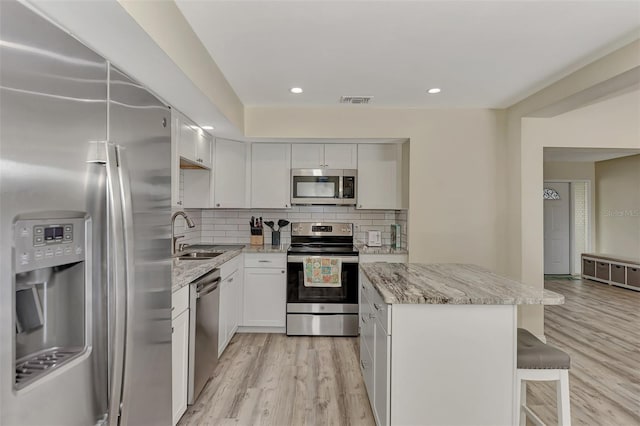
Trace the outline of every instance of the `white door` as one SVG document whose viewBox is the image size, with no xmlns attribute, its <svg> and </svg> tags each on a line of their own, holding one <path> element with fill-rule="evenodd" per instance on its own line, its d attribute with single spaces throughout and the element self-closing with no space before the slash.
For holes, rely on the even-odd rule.
<svg viewBox="0 0 640 426">
<path fill-rule="evenodd" d="M 357 169 L 357 144 L 324 144 L 324 162 L 326 168 L 333 169 Z"/>
<path fill-rule="evenodd" d="M 551 190 L 551 196 L 544 198 L 544 274 L 571 274 L 570 262 L 570 184 L 565 182 L 545 182 L 543 188 Z M 558 199 L 554 199 L 556 195 L 557 192 Z"/>
<path fill-rule="evenodd" d="M 357 209 L 381 209 L 390 210 L 400 208 L 401 188 L 398 184 L 400 171 L 399 155 L 400 145 L 390 144 L 359 144 L 357 154 L 358 174 L 357 197 Z"/>
<path fill-rule="evenodd" d="M 244 318 L 243 325 L 248 326 L 285 327 L 286 323 L 286 273 L 285 269 L 275 268 L 245 268 L 244 291 Z"/>
<path fill-rule="evenodd" d="M 215 169 L 214 196 L 216 208 L 246 208 L 246 158 L 247 144 L 240 142 L 220 139 L 216 139 L 215 150 Z"/>
<path fill-rule="evenodd" d="M 291 159 L 291 168 L 324 168 L 324 144 L 315 144 L 299 143 L 297 144 L 292 144 Z"/>
<path fill-rule="evenodd" d="M 251 178 L 251 208 L 290 208 L 290 194 L 291 176 L 290 172 L 291 156 L 291 144 L 262 143 L 252 143 Z"/>
<path fill-rule="evenodd" d="M 172 403 L 173 425 L 177 424 L 181 417 L 187 409 L 188 365 L 188 359 L 189 317 L 189 310 L 186 310 L 172 320 Z"/>
</svg>

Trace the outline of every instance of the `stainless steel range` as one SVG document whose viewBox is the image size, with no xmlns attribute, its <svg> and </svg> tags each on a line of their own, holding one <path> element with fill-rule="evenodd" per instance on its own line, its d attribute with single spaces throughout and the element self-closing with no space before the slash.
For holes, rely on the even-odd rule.
<svg viewBox="0 0 640 426">
<path fill-rule="evenodd" d="M 288 251 L 287 272 L 287 320 L 286 325 L 287 335 L 352 336 L 358 336 L 358 251 L 353 245 L 353 223 L 343 223 L 301 222 L 292 224 L 291 246 Z"/>
</svg>

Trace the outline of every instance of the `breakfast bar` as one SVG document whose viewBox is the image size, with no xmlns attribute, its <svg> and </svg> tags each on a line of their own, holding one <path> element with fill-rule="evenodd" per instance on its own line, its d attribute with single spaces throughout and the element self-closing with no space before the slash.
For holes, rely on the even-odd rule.
<svg viewBox="0 0 640 426">
<path fill-rule="evenodd" d="M 406 264 L 380 263 L 360 264 L 360 364 L 377 425 L 511 425 L 517 423 L 514 405 L 517 343 L 517 306 L 525 304 L 563 304 L 564 296 L 553 292 L 535 288 L 493 273 L 479 266 L 466 264 Z"/>
</svg>

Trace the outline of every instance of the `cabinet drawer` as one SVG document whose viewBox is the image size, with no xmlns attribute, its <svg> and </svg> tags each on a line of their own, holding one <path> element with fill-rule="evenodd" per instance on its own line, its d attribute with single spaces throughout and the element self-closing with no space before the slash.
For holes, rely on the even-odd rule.
<svg viewBox="0 0 640 426">
<path fill-rule="evenodd" d="M 172 319 L 174 319 L 183 312 L 188 309 L 189 305 L 189 292 L 190 286 L 186 285 L 172 294 L 172 309 L 171 311 L 172 315 Z"/>
<path fill-rule="evenodd" d="M 640 267 L 631 267 L 627 266 L 626 269 L 627 276 L 627 280 L 626 284 L 631 286 L 640 287 Z"/>
<path fill-rule="evenodd" d="M 224 280 L 240 268 L 241 264 L 241 254 L 228 261 L 220 266 L 220 276 L 222 280 Z"/>
<path fill-rule="evenodd" d="M 626 266 L 613 263 L 611 263 L 611 281 L 621 284 L 625 284 L 625 267 Z"/>
<path fill-rule="evenodd" d="M 587 259 L 582 258 L 582 274 L 584 275 L 591 276 L 595 276 L 595 263 L 597 263 L 593 260 Z"/>
<path fill-rule="evenodd" d="M 278 254 L 253 254 L 249 253 L 245 255 L 245 267 L 250 268 L 286 268 L 286 253 Z"/>
<path fill-rule="evenodd" d="M 609 268 L 610 264 L 607 262 L 596 261 L 596 272 L 595 276 L 600 279 L 605 280 L 610 280 Z"/>
<path fill-rule="evenodd" d="M 386 334 L 390 335 L 391 330 L 389 324 L 389 305 L 386 304 L 376 289 L 367 280 L 363 280 L 363 284 L 361 287 L 371 306 L 371 313 L 370 318 L 378 321 L 383 328 Z"/>
</svg>

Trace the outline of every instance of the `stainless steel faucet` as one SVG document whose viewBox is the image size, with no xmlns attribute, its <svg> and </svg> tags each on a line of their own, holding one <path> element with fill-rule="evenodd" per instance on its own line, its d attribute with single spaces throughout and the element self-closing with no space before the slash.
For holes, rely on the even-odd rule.
<svg viewBox="0 0 640 426">
<path fill-rule="evenodd" d="M 195 224 L 191 218 L 183 211 L 178 211 L 172 215 L 171 220 L 171 224 L 172 246 L 172 255 L 176 254 L 176 242 L 179 238 L 183 238 L 184 235 L 175 236 L 174 233 L 175 224 L 175 220 L 178 216 L 182 216 L 185 220 L 189 229 L 194 228 Z"/>
</svg>

